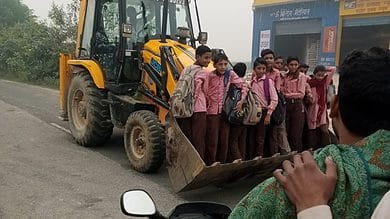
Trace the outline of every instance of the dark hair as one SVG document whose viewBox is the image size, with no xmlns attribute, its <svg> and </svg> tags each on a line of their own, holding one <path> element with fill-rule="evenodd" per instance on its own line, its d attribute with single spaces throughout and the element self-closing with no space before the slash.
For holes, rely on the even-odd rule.
<svg viewBox="0 0 390 219">
<path fill-rule="evenodd" d="M 223 53 L 218 53 L 214 56 L 213 56 L 212 60 L 214 64 L 219 63 L 217 62 L 224 61 L 222 60 L 228 61 L 228 57 Z"/>
<path fill-rule="evenodd" d="M 365 51 L 352 51 L 345 59 L 340 68 L 340 77 L 338 94 L 339 98 L 339 109 L 342 120 L 348 130 L 354 134 L 363 137 L 368 136 L 381 129 L 390 130 L 390 103 L 389 99 L 390 95 L 390 50 L 374 47 Z"/>
<path fill-rule="evenodd" d="M 197 59 L 198 57 L 203 55 L 204 54 L 208 52 L 211 52 L 211 50 L 208 46 L 202 45 L 201 45 L 197 47 L 196 50 L 195 55 Z"/>
<path fill-rule="evenodd" d="M 246 73 L 247 67 L 245 63 L 239 62 L 240 63 L 236 63 L 233 68 L 233 71 L 240 77 L 244 77 Z"/>
<path fill-rule="evenodd" d="M 272 56 L 275 57 L 275 53 L 270 49 L 265 49 L 261 51 L 261 57 L 263 57 L 269 54 L 270 54 L 274 55 Z"/>
<path fill-rule="evenodd" d="M 300 63 L 299 58 L 295 56 L 291 56 L 287 58 L 287 64 L 291 63 L 293 61 L 298 61 L 296 62 Z"/>
<path fill-rule="evenodd" d="M 316 66 L 313 72 L 314 76 L 315 75 L 319 72 L 321 72 L 326 71 L 326 67 L 322 65 L 317 65 L 319 66 Z"/>
<path fill-rule="evenodd" d="M 299 67 L 302 68 L 310 68 L 308 67 L 310 66 L 305 63 L 301 63 Z"/>
<path fill-rule="evenodd" d="M 266 60 L 260 57 L 259 57 L 257 58 L 256 58 L 255 62 L 254 60 L 253 69 L 254 69 L 261 64 L 267 66 L 267 62 L 265 61 Z"/>
<path fill-rule="evenodd" d="M 274 60 L 281 59 L 284 61 L 284 58 L 281 56 L 276 56 L 274 59 Z"/>
</svg>

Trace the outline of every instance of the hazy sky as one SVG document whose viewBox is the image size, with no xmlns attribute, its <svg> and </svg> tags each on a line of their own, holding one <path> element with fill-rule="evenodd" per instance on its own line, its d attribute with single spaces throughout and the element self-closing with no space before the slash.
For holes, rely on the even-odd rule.
<svg viewBox="0 0 390 219">
<path fill-rule="evenodd" d="M 250 61 L 251 53 L 253 17 L 252 6 L 253 0 L 198 0 L 199 13 L 201 18 L 202 30 L 209 32 L 209 46 L 215 48 L 223 48 L 226 52 L 232 61 Z M 65 4 L 69 2 L 69 0 L 22 0 L 27 6 L 34 10 L 34 13 L 41 18 L 47 17 L 48 11 L 53 1 L 60 4 Z"/>
</svg>

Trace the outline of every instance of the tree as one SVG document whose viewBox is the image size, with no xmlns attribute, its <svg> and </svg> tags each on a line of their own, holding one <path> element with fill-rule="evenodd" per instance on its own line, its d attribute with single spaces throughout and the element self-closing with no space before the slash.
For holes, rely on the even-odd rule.
<svg viewBox="0 0 390 219">
<path fill-rule="evenodd" d="M 78 18 L 79 4 L 78 0 L 74 0 L 65 7 L 59 6 L 53 3 L 52 8 L 49 13 L 49 18 L 48 22 L 38 21 L 33 17 L 30 10 L 18 0 L 0 0 L 0 10 L 3 10 L 0 15 L 0 46 L 0 74 L 5 75 L 14 75 L 14 78 L 31 81 L 53 81 L 58 80 L 58 58 L 60 52 L 70 53 L 75 50 Z M 8 10 L 6 16 L 2 16 L 4 10 Z"/>
<path fill-rule="evenodd" d="M 0 73 L 3 73 L 11 71 L 14 72 L 18 71 L 20 66 L 15 66 L 16 63 L 21 63 L 16 60 L 16 54 L 20 54 L 24 51 L 19 51 L 20 44 L 19 40 L 22 36 L 25 30 L 24 28 L 19 27 L 20 32 L 15 33 L 13 27 L 17 26 L 24 23 L 29 23 L 33 22 L 36 18 L 32 15 L 32 11 L 25 5 L 20 2 L 20 0 L 0 0 L 0 60 Z"/>
<path fill-rule="evenodd" d="M 20 23 L 8 28 L 0 33 L 0 71 L 9 74 L 13 74 L 22 79 L 32 81 L 42 80 L 56 78 L 58 51 L 56 48 L 56 42 L 51 39 L 48 28 L 45 24 L 32 21 L 24 23 Z"/>
<path fill-rule="evenodd" d="M 61 48 L 60 48 L 62 52 L 71 53 L 75 50 L 76 44 L 76 37 L 78 24 L 79 6 L 79 0 L 71 0 L 73 1 L 64 7 L 63 7 L 54 3 L 53 2 L 52 7 L 49 13 L 49 23 L 50 31 L 53 37 L 57 39 L 57 41 L 61 44 Z"/>
<path fill-rule="evenodd" d="M 22 23 L 30 20 L 35 17 L 33 16 L 32 15 L 32 11 L 25 5 L 20 2 L 20 0 L 0 0 L 0 29 L 4 29 L 3 28 L 12 26 L 17 23 Z"/>
</svg>

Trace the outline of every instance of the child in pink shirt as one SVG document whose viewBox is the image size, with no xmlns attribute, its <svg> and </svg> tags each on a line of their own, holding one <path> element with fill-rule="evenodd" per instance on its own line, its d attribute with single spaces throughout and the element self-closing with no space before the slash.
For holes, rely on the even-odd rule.
<svg viewBox="0 0 390 219">
<path fill-rule="evenodd" d="M 269 127 L 268 135 L 269 141 L 269 151 L 271 156 L 276 153 L 280 152 L 282 154 L 286 154 L 291 151 L 289 143 L 287 137 L 285 121 L 284 120 L 281 124 L 271 123 Z M 275 53 L 270 49 L 265 49 L 261 51 L 261 56 L 267 63 L 267 78 L 271 79 L 274 83 L 277 91 L 280 96 L 281 96 L 280 92 L 283 73 L 286 73 L 284 68 L 285 64 L 283 57 L 279 56 L 275 57 Z"/>
<path fill-rule="evenodd" d="M 308 119 L 308 107 L 314 103 L 314 100 L 311 89 L 309 84 L 307 83 L 306 82 L 305 89 L 305 95 L 303 101 L 305 113 L 305 119 L 303 131 L 303 136 L 302 140 L 303 144 L 302 149 L 303 151 L 308 150 L 312 149 L 311 148 L 309 145 L 309 140 L 310 136 L 309 135 L 309 131 L 307 123 Z M 306 75 L 306 80 L 307 82 L 311 79 L 311 75 L 308 74 L 308 73 L 309 68 L 311 67 L 304 63 L 300 63 L 299 70 L 302 73 Z"/>
<path fill-rule="evenodd" d="M 285 62 L 283 57 L 282 56 L 278 56 L 274 58 L 274 62 L 273 67 L 274 68 L 278 70 L 279 70 L 280 74 L 285 73 Z M 280 87 L 279 88 L 280 90 Z"/>
<path fill-rule="evenodd" d="M 247 89 L 245 82 L 233 71 L 226 72 L 228 61 L 228 57 L 222 53 L 218 53 L 213 58 L 215 70 L 209 74 L 209 79 L 207 96 L 208 100 L 207 111 L 207 132 L 206 137 L 207 141 L 205 157 L 205 161 L 207 165 L 211 165 L 215 162 L 225 163 L 227 158 L 229 139 L 229 132 L 230 126 L 227 120 L 221 117 L 222 107 L 230 84 L 234 84 L 241 89 L 242 94 L 242 98 L 237 104 L 237 110 L 242 111 L 242 104 L 246 97 Z M 229 74 L 226 85 L 225 82 L 225 74 Z"/>
<path fill-rule="evenodd" d="M 271 116 L 276 107 L 278 103 L 278 98 L 276 89 L 273 81 L 266 77 L 267 62 L 261 58 L 257 58 L 254 63 L 253 76 L 250 84 L 252 92 L 256 95 L 260 102 L 263 109 L 261 121 L 256 125 L 249 128 L 248 133 L 248 153 L 250 160 L 258 156 L 264 156 L 264 144 L 265 140 L 266 128 L 271 122 Z M 270 95 L 269 100 L 265 92 L 265 83 L 269 83 L 269 93 Z"/>
<path fill-rule="evenodd" d="M 303 130 L 305 118 L 304 110 L 303 99 L 305 95 L 305 90 L 307 78 L 305 74 L 301 73 L 298 69 L 299 65 L 299 59 L 296 57 L 289 57 L 287 60 L 287 65 L 289 70 L 286 75 L 283 79 L 282 86 L 281 90 L 286 99 L 286 128 L 287 134 L 292 151 L 293 150 L 300 152 L 302 151 L 302 144 Z"/>
<path fill-rule="evenodd" d="M 330 144 L 330 138 L 328 130 L 327 119 L 328 116 L 327 111 L 327 93 L 328 87 L 332 80 L 336 70 L 335 68 L 327 68 L 322 65 L 320 65 L 315 68 L 313 73 L 314 77 L 309 80 L 308 83 L 310 85 L 311 89 L 313 95 L 314 103 L 309 106 L 307 114 L 309 131 L 308 136 L 308 146 L 315 149 L 326 146 L 326 145 Z"/>
<path fill-rule="evenodd" d="M 229 148 L 228 152 L 229 156 L 228 157 L 229 162 L 232 161 L 236 161 L 240 159 L 245 160 L 246 153 L 247 127 L 247 126 L 240 124 L 242 125 L 231 124 L 230 126 L 229 137 Z M 241 78 L 244 83 L 245 81 L 244 77 L 246 73 L 247 67 L 245 63 L 239 62 L 233 67 L 233 71 Z"/>
<path fill-rule="evenodd" d="M 193 71 L 196 72 L 194 78 L 194 111 L 193 115 L 189 118 L 182 118 L 177 120 L 183 132 L 191 142 L 198 152 L 201 158 L 204 159 L 206 134 L 206 120 L 207 108 L 206 97 L 208 85 L 208 71 L 201 69 L 208 66 L 211 60 L 211 49 L 208 47 L 203 45 L 196 48 L 196 60 L 194 64 L 186 68 L 183 72 L 189 72 Z"/>
</svg>

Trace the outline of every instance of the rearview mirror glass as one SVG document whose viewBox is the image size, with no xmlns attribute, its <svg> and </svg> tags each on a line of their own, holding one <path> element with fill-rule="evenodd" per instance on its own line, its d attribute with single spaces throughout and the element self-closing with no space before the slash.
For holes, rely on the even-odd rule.
<svg viewBox="0 0 390 219">
<path fill-rule="evenodd" d="M 206 32 L 200 32 L 198 38 L 199 43 L 203 45 L 206 44 L 207 44 L 208 38 L 208 33 Z"/>
<path fill-rule="evenodd" d="M 132 25 L 130 24 L 123 24 L 123 37 L 130 38 L 132 34 Z"/>
<path fill-rule="evenodd" d="M 123 194 L 121 198 L 121 208 L 123 213 L 130 216 L 138 216 L 142 217 L 155 215 L 156 213 L 156 207 L 152 199 L 148 193 L 142 190 L 131 190 L 133 191 L 128 191 Z"/>
</svg>

